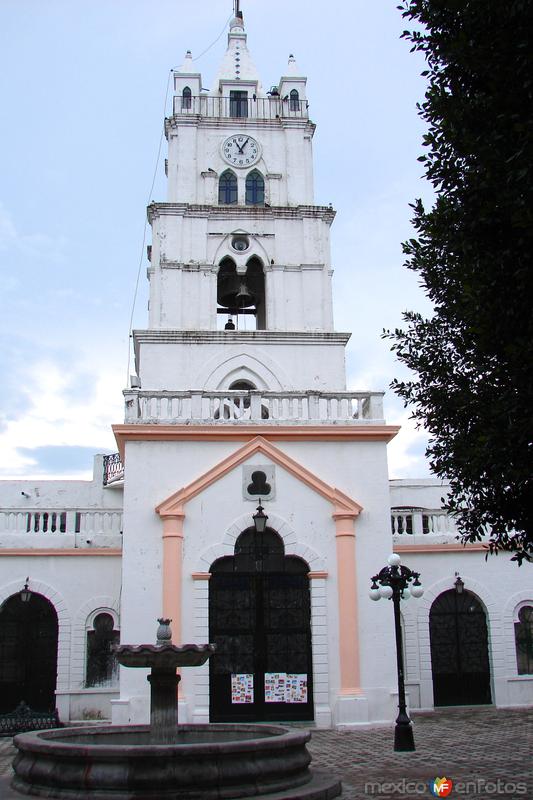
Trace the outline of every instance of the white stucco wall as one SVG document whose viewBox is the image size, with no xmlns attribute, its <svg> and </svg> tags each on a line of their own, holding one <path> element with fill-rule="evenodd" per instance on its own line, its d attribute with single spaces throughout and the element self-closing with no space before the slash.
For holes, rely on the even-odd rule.
<svg viewBox="0 0 533 800">
<path fill-rule="evenodd" d="M 119 604 L 121 588 L 121 555 L 68 555 L 22 551 L 20 555 L 6 555 L 0 547 L 0 606 L 14 594 L 20 591 L 27 579 L 31 591 L 46 597 L 53 606 L 58 616 L 59 625 L 56 699 L 60 717 L 64 721 L 102 716 L 109 719 L 111 715 L 110 699 L 118 694 L 118 686 L 110 686 L 85 688 L 86 650 L 86 636 L 88 617 L 97 610 L 110 612 L 116 621 L 116 629 L 120 629 L 119 616 Z"/>
</svg>

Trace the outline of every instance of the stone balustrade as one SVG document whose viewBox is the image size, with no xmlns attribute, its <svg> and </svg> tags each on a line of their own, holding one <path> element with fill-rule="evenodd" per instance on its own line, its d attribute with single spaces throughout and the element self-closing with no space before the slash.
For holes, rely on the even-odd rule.
<svg viewBox="0 0 533 800">
<path fill-rule="evenodd" d="M 228 423 L 295 424 L 352 424 L 374 422 L 383 422 L 383 392 L 276 392 L 256 390 L 198 391 L 159 391 L 125 390 L 125 423 L 147 423 L 188 424 L 192 422 L 220 424 Z"/>
<path fill-rule="evenodd" d="M 457 530 L 454 519 L 444 509 L 419 509 L 412 508 L 408 509 L 391 509 L 391 522 L 392 532 L 394 535 L 411 536 L 435 534 L 443 534 L 455 537 L 457 534 Z"/>
<path fill-rule="evenodd" d="M 43 540 L 50 536 L 79 534 L 81 538 L 90 539 L 100 536 L 119 536 L 122 531 L 122 510 L 93 510 L 26 509 L 1 509 L 0 514 L 0 537 L 5 534 L 18 534 L 22 537 L 28 534 L 42 534 Z"/>
</svg>

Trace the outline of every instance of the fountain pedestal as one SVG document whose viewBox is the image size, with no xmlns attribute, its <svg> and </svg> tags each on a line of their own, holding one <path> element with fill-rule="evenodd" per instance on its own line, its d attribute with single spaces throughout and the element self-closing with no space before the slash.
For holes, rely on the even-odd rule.
<svg viewBox="0 0 533 800">
<path fill-rule="evenodd" d="M 175 669 L 167 670 L 152 668 L 151 674 L 147 678 L 151 685 L 150 700 L 150 718 L 151 738 L 154 744 L 170 744 L 175 741 L 178 721 L 177 688 L 181 678 Z"/>
<path fill-rule="evenodd" d="M 173 646 L 171 640 L 170 619 L 158 619 L 157 645 L 119 645 L 115 650 L 117 659 L 122 666 L 151 668 L 151 672 L 147 679 L 151 685 L 150 702 L 150 719 L 151 741 L 155 744 L 171 744 L 176 742 L 178 718 L 177 689 L 181 677 L 177 671 L 177 667 L 202 666 L 215 651 L 215 644 Z"/>
</svg>

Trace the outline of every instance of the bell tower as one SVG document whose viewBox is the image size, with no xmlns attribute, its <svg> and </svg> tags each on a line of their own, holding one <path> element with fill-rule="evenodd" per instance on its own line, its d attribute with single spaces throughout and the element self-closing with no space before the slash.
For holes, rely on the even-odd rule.
<svg viewBox="0 0 533 800">
<path fill-rule="evenodd" d="M 189 50 L 174 77 L 173 115 L 166 119 L 168 193 L 166 202 L 149 205 L 148 216 L 151 225 L 149 330 L 134 332 L 138 376 L 143 389 L 200 389 L 194 352 L 198 353 L 198 365 L 209 359 L 227 360 L 228 352 L 246 354 L 252 346 L 256 360 L 273 365 L 274 381 L 264 373 L 260 388 L 345 389 L 344 348 L 349 335 L 333 333 L 329 230 L 336 214 L 332 208 L 314 204 L 312 142 L 315 126 L 310 119 L 305 78 L 291 55 L 280 79 L 264 88 L 248 48 L 242 13 L 236 2 L 236 14 L 230 23 L 227 48 L 210 91 L 205 91 Z M 329 368 L 320 376 L 314 366 L 327 347 Z M 162 355 L 154 360 L 154 349 Z"/>
</svg>

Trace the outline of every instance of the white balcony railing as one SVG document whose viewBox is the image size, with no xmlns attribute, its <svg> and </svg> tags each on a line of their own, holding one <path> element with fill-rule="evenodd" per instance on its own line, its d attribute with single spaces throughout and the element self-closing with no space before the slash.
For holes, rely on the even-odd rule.
<svg viewBox="0 0 533 800">
<path fill-rule="evenodd" d="M 186 391 L 182 392 L 125 390 L 125 423 L 153 423 L 186 424 L 192 421 L 215 423 L 280 423 L 303 424 L 359 423 L 383 420 L 383 392 L 338 392 L 334 393 L 312 392 L 263 392 L 259 390 L 241 391 Z"/>
<path fill-rule="evenodd" d="M 299 100 L 292 101 L 287 97 L 283 98 L 276 96 L 265 98 L 234 99 L 229 97 L 217 97 L 205 95 L 187 97 L 177 96 L 173 97 L 173 112 L 174 116 L 218 118 L 231 118 L 245 123 L 247 118 L 272 120 L 281 118 L 302 119 L 308 119 L 308 102 Z"/>
<path fill-rule="evenodd" d="M 409 536 L 418 535 L 441 534 L 453 536 L 457 536 L 457 530 L 454 519 L 445 510 L 417 509 L 391 509 L 391 525 L 393 534 Z"/>
<path fill-rule="evenodd" d="M 0 534 L 19 534 L 23 536 L 27 534 L 40 534 L 45 538 L 52 535 L 60 535 L 79 534 L 91 539 L 95 536 L 107 536 L 120 535 L 122 528 L 122 510 L 99 510 L 21 509 L 2 509 L 0 513 Z"/>
</svg>

